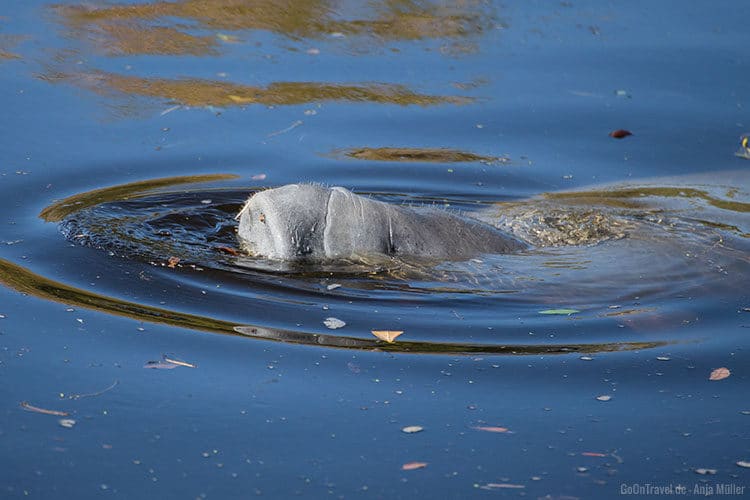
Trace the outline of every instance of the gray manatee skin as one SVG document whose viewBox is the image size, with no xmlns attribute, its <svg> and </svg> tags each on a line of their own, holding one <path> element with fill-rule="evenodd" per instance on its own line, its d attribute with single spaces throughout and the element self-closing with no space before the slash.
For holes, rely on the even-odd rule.
<svg viewBox="0 0 750 500">
<path fill-rule="evenodd" d="M 242 248 L 252 256 L 284 261 L 310 261 L 333 260 L 382 255 L 421 258 L 433 260 L 462 260 L 482 254 L 503 254 L 524 250 L 527 246 L 515 238 L 481 222 L 468 220 L 439 209 L 416 209 L 394 205 L 357 195 L 341 187 L 328 188 L 310 184 L 293 184 L 258 192 L 251 197 L 238 215 L 239 221 L 238 236 Z"/>
</svg>

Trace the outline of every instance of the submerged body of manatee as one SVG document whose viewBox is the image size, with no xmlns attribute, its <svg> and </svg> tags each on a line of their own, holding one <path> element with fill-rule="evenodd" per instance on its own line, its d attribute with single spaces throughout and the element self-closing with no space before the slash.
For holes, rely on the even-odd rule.
<svg viewBox="0 0 750 500">
<path fill-rule="evenodd" d="M 746 282 L 748 239 L 748 194 L 735 186 L 675 183 L 610 186 L 599 189 L 541 194 L 533 198 L 481 204 L 465 199 L 420 199 L 392 193 L 361 193 L 369 198 L 420 213 L 443 213 L 485 231 L 490 227 L 520 244 L 503 253 L 460 254 L 455 258 L 390 254 L 355 255 L 351 258 L 283 260 L 245 254 L 237 236 L 237 217 L 253 188 L 207 188 L 176 178 L 136 184 L 83 193 L 48 207 L 42 215 L 49 221 L 59 221 L 63 234 L 71 241 L 108 252 L 111 259 L 136 259 L 164 269 L 154 286 L 200 290 L 211 289 L 222 294 L 221 300 L 209 300 L 202 314 L 240 324 L 248 307 L 319 308 L 324 316 L 330 309 L 347 321 L 363 314 L 371 319 L 366 328 L 343 329 L 341 334 L 305 340 L 305 335 L 321 327 L 301 324 L 290 315 L 288 323 L 276 322 L 235 328 L 236 332 L 278 340 L 342 346 L 339 336 L 348 339 L 346 347 L 373 348 L 373 343 L 356 344 L 378 325 L 410 330 L 410 341 L 452 343 L 451 352 L 495 350 L 499 345 L 528 343 L 501 327 L 515 320 L 536 315 L 542 310 L 570 309 L 589 313 L 590 321 L 621 321 L 641 317 L 653 326 L 690 317 L 689 299 L 738 293 Z M 589 338 L 569 348 L 601 350 L 647 347 L 637 337 L 628 342 L 608 337 L 600 344 Z M 442 315 L 460 319 L 470 314 L 475 328 L 434 328 Z M 403 306 L 407 302 L 421 312 L 412 319 L 388 313 Z M 298 207 L 280 207 L 286 218 Z M 486 324 L 486 330 L 477 331 L 476 324 Z"/>
</svg>

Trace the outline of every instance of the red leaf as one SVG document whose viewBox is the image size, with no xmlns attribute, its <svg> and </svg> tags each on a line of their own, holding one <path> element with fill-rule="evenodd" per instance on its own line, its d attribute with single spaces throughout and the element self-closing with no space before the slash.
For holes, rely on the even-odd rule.
<svg viewBox="0 0 750 500">
<path fill-rule="evenodd" d="M 616 139 L 620 139 L 633 135 L 633 133 L 627 130 L 623 129 L 613 130 L 609 135 L 609 136 Z"/>
</svg>

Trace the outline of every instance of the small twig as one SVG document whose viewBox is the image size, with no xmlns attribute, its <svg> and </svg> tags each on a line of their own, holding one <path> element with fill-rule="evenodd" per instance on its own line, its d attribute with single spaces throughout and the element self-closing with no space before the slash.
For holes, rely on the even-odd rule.
<svg viewBox="0 0 750 500">
<path fill-rule="evenodd" d="M 111 385 L 104 389 L 100 391 L 92 393 L 82 394 L 78 394 L 68 395 L 68 399 L 76 400 L 87 397 L 94 397 L 99 396 L 111 390 L 119 384 L 119 380 L 115 380 Z"/>
<path fill-rule="evenodd" d="M 299 126 L 303 124 L 303 121 L 299 120 L 297 120 L 294 122 L 288 127 L 279 131 L 273 132 L 267 135 L 269 138 L 274 136 L 279 135 L 286 133 Z"/>
<path fill-rule="evenodd" d="M 28 411 L 49 415 L 58 416 L 67 416 L 70 414 L 67 412 L 54 410 L 50 410 L 34 406 L 25 401 L 20 403 L 21 407 Z"/>
<path fill-rule="evenodd" d="M 164 354 L 163 359 L 164 361 L 175 365 L 187 367 L 191 368 L 195 368 L 198 366 L 184 361 L 170 358 L 165 355 Z"/>
</svg>

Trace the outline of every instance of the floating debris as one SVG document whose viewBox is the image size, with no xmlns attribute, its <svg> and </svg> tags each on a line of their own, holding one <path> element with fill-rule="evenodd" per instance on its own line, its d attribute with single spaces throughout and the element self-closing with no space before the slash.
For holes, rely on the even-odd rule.
<svg viewBox="0 0 750 500">
<path fill-rule="evenodd" d="M 478 162 L 489 164 L 509 163 L 510 159 L 506 157 L 487 156 L 463 151 L 444 148 L 420 148 L 398 147 L 385 147 L 377 148 L 363 147 L 359 148 L 337 151 L 350 158 L 373 161 L 404 162 L 447 163 Z"/>
<path fill-rule="evenodd" d="M 492 426 L 473 426 L 472 429 L 485 432 L 500 433 L 505 433 L 509 432 L 509 429 L 504 427 Z"/>
<path fill-rule="evenodd" d="M 333 284 L 327 285 L 327 290 L 330 291 L 338 288 L 342 286 L 341 284 L 335 283 Z"/>
<path fill-rule="evenodd" d="M 508 483 L 488 483 L 484 485 L 476 485 L 474 486 L 485 490 L 506 489 L 524 489 L 525 485 L 516 484 Z"/>
<path fill-rule="evenodd" d="M 716 469 L 698 468 L 693 471 L 696 473 L 702 475 L 714 475 L 718 472 L 717 471 Z"/>
<path fill-rule="evenodd" d="M 63 411 L 51 410 L 38 407 L 32 405 L 25 401 L 20 403 L 21 407 L 28 411 L 49 415 L 58 416 L 68 416 L 70 413 Z"/>
<path fill-rule="evenodd" d="M 539 314 L 550 315 L 570 315 L 575 314 L 581 311 L 574 309 L 560 308 L 562 309 L 550 309 L 539 311 Z"/>
<path fill-rule="evenodd" d="M 148 361 L 144 364 L 143 368 L 154 369 L 173 369 L 179 367 L 197 368 L 197 365 L 195 364 L 183 361 L 165 354 L 162 357 L 162 361 Z"/>
<path fill-rule="evenodd" d="M 67 399 L 77 400 L 88 397 L 94 397 L 99 396 L 115 388 L 119 384 L 119 380 L 115 380 L 111 385 L 104 389 L 93 393 L 75 394 L 67 395 Z"/>
<path fill-rule="evenodd" d="M 178 257 L 172 256 L 168 258 L 168 263 L 167 267 L 172 268 L 174 269 L 180 261 L 181 259 Z"/>
<path fill-rule="evenodd" d="M 611 137 L 617 139 L 622 139 L 629 136 L 633 135 L 633 133 L 627 130 L 623 129 L 613 130 L 609 135 Z"/>
<path fill-rule="evenodd" d="M 740 142 L 741 146 L 739 150 L 735 154 L 739 157 L 750 160 L 750 134 L 745 134 L 741 137 Z"/>
<path fill-rule="evenodd" d="M 334 317 L 328 317 L 323 322 L 326 327 L 330 329 L 338 329 L 343 327 L 346 326 L 346 322 Z"/>
<path fill-rule="evenodd" d="M 239 256 L 240 252 L 236 249 L 231 247 L 225 246 L 218 246 L 214 248 L 217 249 L 215 250 L 234 256 Z"/>
<path fill-rule="evenodd" d="M 410 463 L 403 464 L 401 468 L 402 470 L 407 471 L 415 470 L 420 469 L 425 467 L 429 464 L 425 462 L 408 462 Z"/>
<path fill-rule="evenodd" d="M 596 397 L 596 399 L 599 401 L 606 402 L 611 400 L 613 396 L 609 395 L 601 395 Z"/>
<path fill-rule="evenodd" d="M 422 431 L 425 429 L 421 426 L 417 426 L 416 425 L 412 426 L 407 426 L 401 429 L 403 431 L 402 432 L 410 434 L 413 433 L 417 433 Z"/>
<path fill-rule="evenodd" d="M 404 333 L 403 331 L 379 330 L 371 330 L 371 333 L 379 339 L 389 343 L 394 343 L 395 339 Z"/>
<path fill-rule="evenodd" d="M 60 419 L 58 422 L 60 426 L 67 428 L 72 428 L 76 425 L 76 420 L 72 419 Z"/>
<path fill-rule="evenodd" d="M 714 369 L 711 373 L 709 377 L 709 381 L 717 381 L 722 380 L 729 377 L 731 373 L 729 369 L 724 367 L 719 367 L 721 368 Z"/>
</svg>

